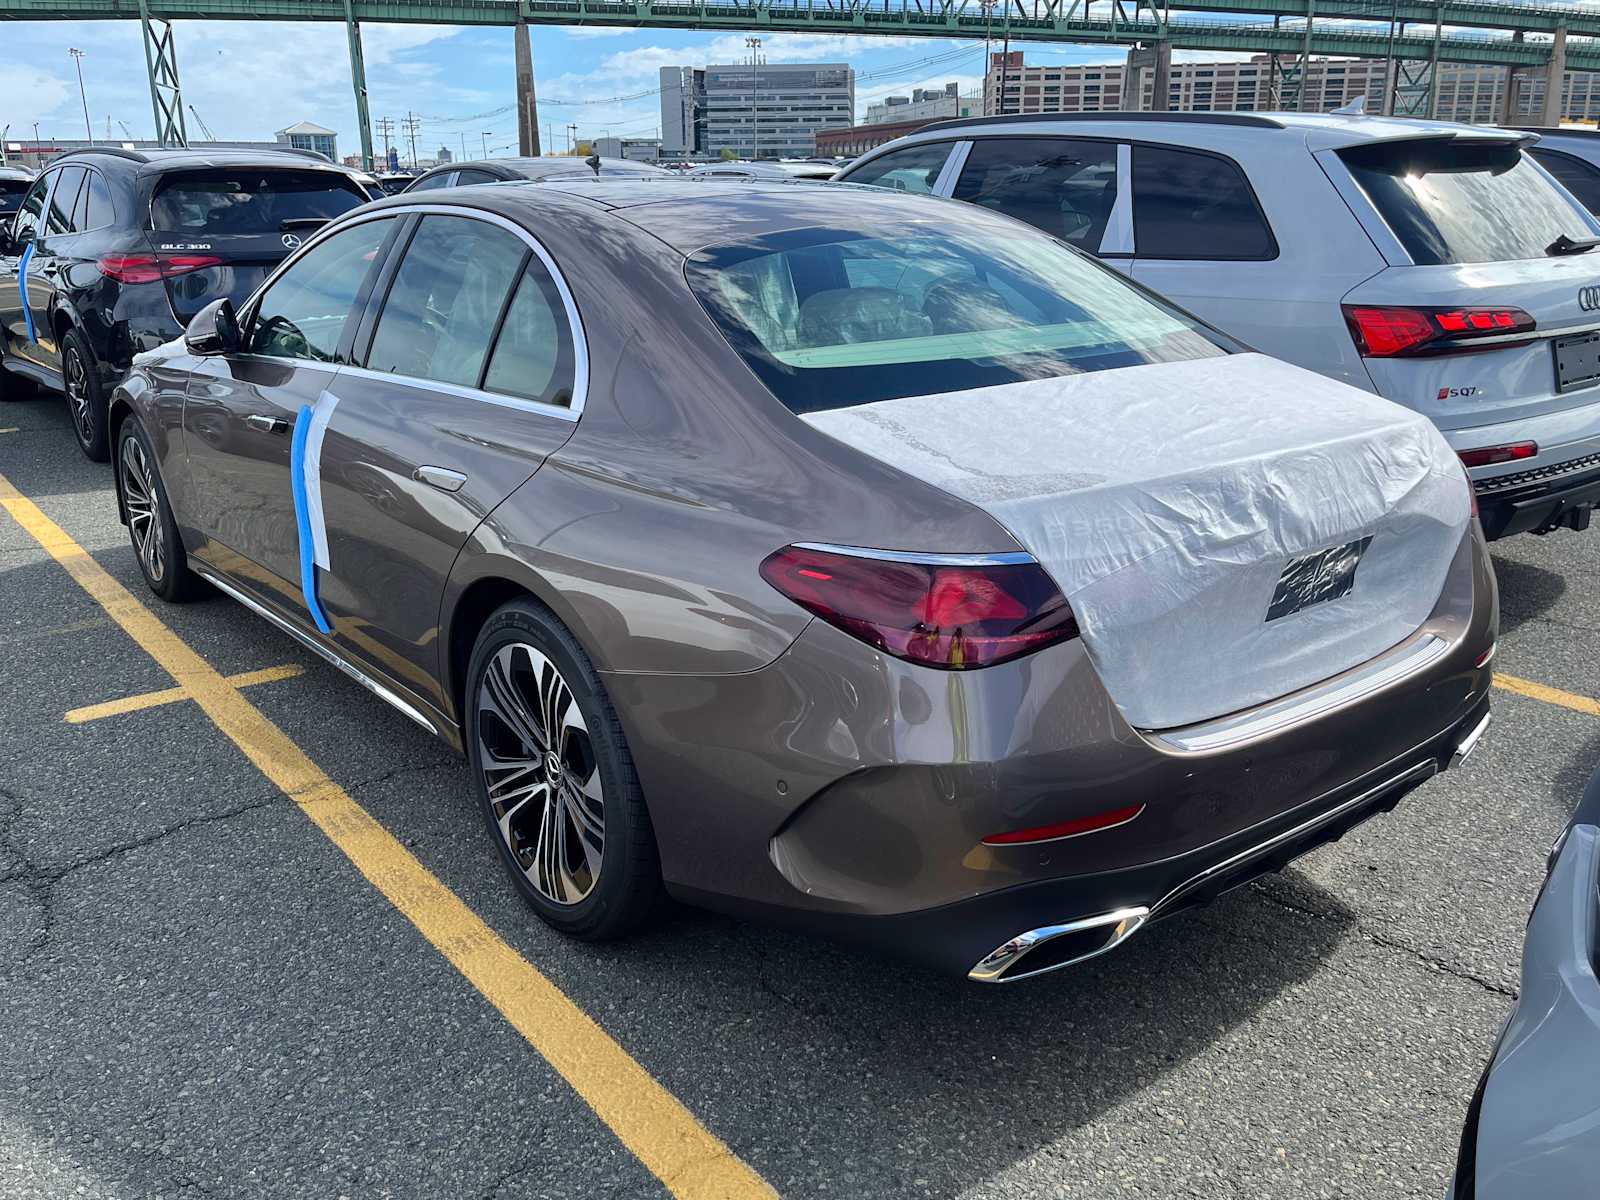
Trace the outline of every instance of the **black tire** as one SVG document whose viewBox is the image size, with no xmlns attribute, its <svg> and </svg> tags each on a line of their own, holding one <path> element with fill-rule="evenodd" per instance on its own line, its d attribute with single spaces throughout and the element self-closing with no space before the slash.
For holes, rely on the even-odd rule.
<svg viewBox="0 0 1600 1200">
<path fill-rule="evenodd" d="M 187 558 L 161 477 L 154 448 L 137 418 L 130 416 L 120 427 L 116 460 L 117 484 L 128 519 L 129 534 L 141 573 L 151 591 L 162 599 L 175 603 L 189 600 L 200 591 L 201 580 L 188 568 Z"/>
<path fill-rule="evenodd" d="M 471 657 L 463 703 L 465 737 L 477 795 L 491 835 L 514 885 L 545 922 L 566 935 L 589 941 L 611 940 L 634 930 L 662 908 L 663 896 L 657 845 L 636 772 L 618 718 L 584 651 L 550 611 L 531 600 L 518 600 L 499 609 L 483 626 Z M 573 707 L 562 707 L 559 691 L 551 689 L 551 702 L 541 703 L 550 679 L 546 666 L 567 689 Z M 593 845 L 594 800 L 588 798 L 598 780 L 602 846 Z M 548 870 L 539 849 L 548 843 L 560 857 L 559 869 Z M 518 720 L 508 721 L 500 709 L 514 707 L 520 697 L 531 697 Z M 556 767 L 549 763 L 550 742 L 540 730 L 556 726 Z M 558 827 L 561 833 L 545 844 L 540 835 Z M 568 725 L 575 709 L 583 728 Z M 495 776 L 497 799 L 491 799 L 491 774 Z M 489 695 L 512 697 L 497 705 Z M 580 851 L 586 862 L 572 867 Z"/>
<path fill-rule="evenodd" d="M 107 462 L 110 457 L 107 399 L 100 379 L 98 363 L 85 338 L 75 329 L 67 332 L 61 340 L 62 372 L 67 401 L 75 435 L 82 451 L 92 462 Z"/>
</svg>

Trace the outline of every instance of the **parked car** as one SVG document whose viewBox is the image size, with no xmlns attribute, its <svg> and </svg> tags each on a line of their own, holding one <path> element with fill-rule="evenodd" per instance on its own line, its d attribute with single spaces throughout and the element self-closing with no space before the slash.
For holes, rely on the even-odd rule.
<svg viewBox="0 0 1600 1200">
<path fill-rule="evenodd" d="M 1600 254 L 1590 255 L 1600 223 L 1521 151 L 1531 134 L 1442 122 L 1327 114 L 1086 113 L 945 121 L 871 151 L 839 173 L 842 180 L 956 198 L 1016 216 L 1091 254 L 1265 352 L 1384 396 L 1433 418 L 1471 470 L 1488 537 L 1587 526 L 1600 486 Z"/>
<path fill-rule="evenodd" d="M 577 937 L 615 936 L 654 912 L 660 895 L 838 930 L 987 982 L 1016 980 L 1106 951 L 1142 927 L 1338 836 L 1472 750 L 1486 727 L 1497 595 L 1464 472 L 1430 422 L 1376 397 L 1255 353 L 1009 217 L 862 188 L 596 180 L 529 187 L 478 186 L 382 200 L 321 230 L 238 310 L 220 300 L 193 319 L 184 341 L 144 354 L 112 402 L 121 508 L 150 589 L 175 600 L 204 578 L 325 656 L 469 758 L 487 824 L 511 877 L 543 920 Z"/>
<path fill-rule="evenodd" d="M 1546 879 L 1527 926 L 1518 999 L 1470 1103 L 1451 1190 L 1452 1200 L 1588 1200 L 1595 1195 L 1595 1170 L 1600 1158 L 1600 966 L 1600 774 L 1592 777 L 1568 826 L 1551 850 Z"/>
<path fill-rule="evenodd" d="M 34 177 L 32 172 L 22 168 L 6 165 L 0 165 L 0 219 L 6 218 L 17 211 Z"/>
<path fill-rule="evenodd" d="M 1593 214 L 1600 214 L 1600 133 L 1592 128 L 1579 129 L 1526 126 L 1508 126 L 1513 129 L 1536 135 L 1538 140 L 1526 146 L 1527 151 Z"/>
<path fill-rule="evenodd" d="M 417 176 L 404 173 L 381 173 L 376 176 L 376 187 L 385 195 L 395 195 L 407 189 Z"/>
<path fill-rule="evenodd" d="M 421 174 L 405 190 L 409 192 L 500 181 L 532 180 L 541 182 L 560 179 L 592 179 L 598 176 L 638 177 L 643 176 L 670 177 L 671 173 L 651 164 L 622 159 L 593 157 L 589 159 L 567 156 L 563 157 L 532 157 L 488 159 L 440 165 Z"/>
<path fill-rule="evenodd" d="M 318 226 L 368 200 L 347 170 L 313 158 L 273 151 L 138 151 L 99 147 L 60 156 L 33 182 L 0 239 L 0 400 L 16 376 L 67 395 L 80 448 L 96 462 L 109 458 L 106 399 L 138 353 L 180 336 L 193 315 L 219 296 L 243 301 L 278 263 Z"/>
<path fill-rule="evenodd" d="M 822 182 L 833 179 L 836 169 L 834 165 L 809 161 L 762 160 L 758 161 L 735 161 L 706 164 L 695 167 L 686 173 L 690 178 L 730 178 L 772 181 L 799 181 Z"/>
</svg>

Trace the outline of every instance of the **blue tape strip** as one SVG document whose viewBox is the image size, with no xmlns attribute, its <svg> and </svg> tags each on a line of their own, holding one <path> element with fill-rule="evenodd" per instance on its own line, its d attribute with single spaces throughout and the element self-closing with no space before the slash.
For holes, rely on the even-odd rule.
<svg viewBox="0 0 1600 1200">
<path fill-rule="evenodd" d="M 22 313 L 29 343 L 37 343 L 37 336 L 28 296 L 27 277 L 28 268 L 34 251 L 34 246 L 31 241 L 24 249 L 19 262 L 19 285 Z"/>
<path fill-rule="evenodd" d="M 322 634 L 331 635 L 332 629 L 321 607 L 317 594 L 315 555 L 306 485 L 305 461 L 307 437 L 313 413 L 312 407 L 306 406 L 299 409 L 293 430 L 290 453 L 291 485 L 298 532 L 300 576 L 302 592 L 309 613 Z"/>
</svg>

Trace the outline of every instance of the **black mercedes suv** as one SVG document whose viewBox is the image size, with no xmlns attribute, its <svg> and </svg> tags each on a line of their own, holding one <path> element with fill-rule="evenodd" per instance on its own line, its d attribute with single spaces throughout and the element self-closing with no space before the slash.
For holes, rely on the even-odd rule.
<svg viewBox="0 0 1600 1200">
<path fill-rule="evenodd" d="M 99 147 L 58 156 L 31 184 L 19 208 L 0 228 L 0 400 L 19 395 L 19 377 L 67 395 L 79 444 L 92 460 L 109 458 L 106 403 L 111 390 L 129 369 L 134 355 L 180 336 L 192 316 L 211 301 L 226 296 L 241 305 L 268 273 L 313 229 L 368 200 L 348 171 L 302 151 L 139 150 Z"/>
</svg>

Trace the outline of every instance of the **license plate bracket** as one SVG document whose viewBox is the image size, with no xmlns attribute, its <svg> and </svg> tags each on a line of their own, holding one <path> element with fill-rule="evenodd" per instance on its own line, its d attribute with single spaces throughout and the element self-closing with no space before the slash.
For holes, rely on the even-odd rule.
<svg viewBox="0 0 1600 1200">
<path fill-rule="evenodd" d="M 1558 391 L 1562 393 L 1600 385 L 1600 330 L 1554 339 L 1552 351 Z"/>
</svg>

